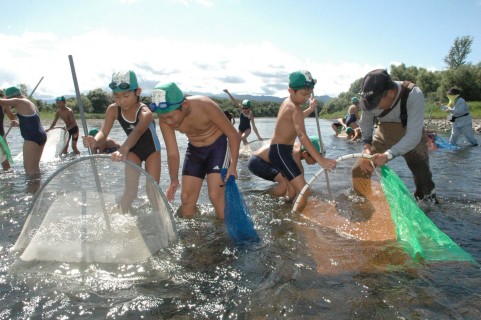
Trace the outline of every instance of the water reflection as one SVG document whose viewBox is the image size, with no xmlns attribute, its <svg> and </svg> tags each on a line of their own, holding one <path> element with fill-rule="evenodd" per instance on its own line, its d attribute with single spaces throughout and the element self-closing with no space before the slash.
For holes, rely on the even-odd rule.
<svg viewBox="0 0 481 320">
<path fill-rule="evenodd" d="M 311 319 L 328 318 L 382 319 L 405 318 L 481 318 L 481 302 L 474 297 L 481 296 L 480 266 L 466 263 L 419 263 L 406 258 L 399 244 L 391 239 L 383 241 L 363 241 L 340 234 L 336 229 L 317 224 L 291 212 L 292 205 L 266 194 L 270 183 L 253 176 L 247 170 L 244 158 L 239 163 L 239 186 L 243 192 L 262 242 L 252 247 L 236 247 L 229 241 L 223 222 L 216 219 L 204 186 L 199 199 L 199 214 L 191 220 L 175 218 L 179 239 L 174 245 L 162 250 L 145 262 L 132 264 L 18 263 L 18 255 L 9 251 L 17 239 L 34 195 L 26 192 L 26 180 L 23 176 L 22 163 L 16 163 L 11 171 L 1 175 L 0 289 L 2 293 L 1 318 L 22 319 L 26 318 L 129 319 L 183 318 L 187 319 L 230 318 L 250 319 L 261 318 Z M 437 191 L 443 203 L 427 212 L 436 225 L 479 261 L 481 257 L 480 227 L 479 160 L 481 148 L 463 148 L 457 152 L 439 150 L 431 153 L 431 164 Z M 330 174 L 331 186 L 338 202 L 336 209 L 348 218 L 353 211 L 368 210 L 358 203 L 350 191 L 349 163 Z M 321 121 L 324 142 L 328 149 L 328 156 L 333 158 L 361 150 L 361 144 L 350 144 L 332 135 L 329 121 Z M 390 164 L 412 191 L 412 179 L 402 159 L 396 159 Z M 270 137 L 274 119 L 255 119 L 261 136 Z M 42 167 L 43 181 L 63 163 L 66 159 Z M 327 198 L 325 182 L 321 179 L 316 184 L 314 195 L 320 198 Z M 22 144 L 13 128 L 9 140 L 14 155 Z M 164 190 L 169 183 L 164 148 L 161 186 Z M 113 138 L 122 142 L 125 137 L 120 128 L 113 127 Z M 307 131 L 314 135 L 317 131 L 314 119 L 307 119 Z M 182 156 L 187 144 L 183 136 L 178 136 Z M 306 176 L 312 176 L 318 168 L 306 165 Z M 172 204 L 175 211 L 181 199 L 176 198 Z M 324 209 L 312 213 L 324 214 Z"/>
</svg>

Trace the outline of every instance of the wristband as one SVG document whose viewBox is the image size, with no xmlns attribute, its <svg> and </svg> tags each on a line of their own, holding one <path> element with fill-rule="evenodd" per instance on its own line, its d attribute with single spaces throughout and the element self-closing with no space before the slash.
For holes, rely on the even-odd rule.
<svg viewBox="0 0 481 320">
<path fill-rule="evenodd" d="M 392 160 L 393 159 L 393 155 L 389 152 L 387 151 L 383 153 L 387 156 L 388 161 Z"/>
</svg>

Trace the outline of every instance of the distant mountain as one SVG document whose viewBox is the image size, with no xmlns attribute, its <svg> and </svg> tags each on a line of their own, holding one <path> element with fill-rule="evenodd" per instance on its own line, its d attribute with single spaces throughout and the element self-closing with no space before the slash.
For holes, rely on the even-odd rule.
<svg viewBox="0 0 481 320">
<path fill-rule="evenodd" d="M 285 98 L 281 98 L 274 96 L 267 96 L 263 95 L 259 96 L 253 95 L 234 95 L 235 98 L 241 100 L 248 99 L 248 100 L 264 102 L 272 102 L 281 103 Z M 203 95 L 219 99 L 228 99 L 228 96 L 224 93 L 220 94 L 216 94 L 201 92 L 186 92 L 187 94 L 194 95 Z M 42 96 L 37 97 L 37 99 L 42 100 L 49 104 L 55 103 L 55 98 Z M 321 96 L 316 96 L 316 98 L 324 103 L 333 98 L 327 95 L 323 95 Z M 64 95 L 67 100 L 70 98 L 75 98 L 75 95 Z"/>
<path fill-rule="evenodd" d="M 260 95 L 262 96 L 250 95 L 232 95 L 237 99 L 242 100 L 246 99 L 248 100 L 265 102 L 265 101 L 269 102 L 273 102 L 280 103 L 284 101 L 285 97 L 281 98 L 274 96 L 268 96 Z M 189 94 L 195 95 L 199 94 L 201 95 L 205 95 L 219 99 L 224 99 L 228 98 L 226 94 L 211 94 L 205 93 L 193 92 Z M 331 99 L 332 99 L 332 97 L 325 95 L 321 95 L 323 96 L 316 96 L 316 99 L 325 103 Z"/>
</svg>

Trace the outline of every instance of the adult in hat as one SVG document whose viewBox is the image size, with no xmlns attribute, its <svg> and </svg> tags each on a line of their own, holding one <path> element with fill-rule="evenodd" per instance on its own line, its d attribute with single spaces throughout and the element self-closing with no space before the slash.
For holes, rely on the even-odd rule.
<svg viewBox="0 0 481 320">
<path fill-rule="evenodd" d="M 424 129 L 424 97 L 422 92 L 417 86 L 404 88 L 401 81 L 393 81 L 387 71 L 383 69 L 376 69 L 366 74 L 362 82 L 362 89 L 360 103 L 363 113 L 360 124 L 364 146 L 363 153 L 374 155 L 372 161 L 375 166 L 381 166 L 394 158 L 403 156 L 412 173 L 416 189 L 413 195 L 419 200 L 425 200 L 431 203 L 437 203 L 435 188 L 429 164 L 429 156 L 427 150 L 427 135 Z M 370 192 L 370 179 L 374 169 L 370 161 L 366 159 L 358 159 L 352 170 L 354 188 L 361 193 Z M 401 107 L 403 94 L 405 96 L 407 121 L 404 127 L 401 117 L 404 113 Z M 379 120 L 377 127 L 374 131 L 375 117 Z"/>
<path fill-rule="evenodd" d="M 207 179 L 209 197 L 218 218 L 224 219 L 225 195 L 225 183 L 222 179 L 221 172 L 223 168 L 227 169 L 225 181 L 232 175 L 237 178 L 237 166 L 240 142 L 240 138 L 234 127 L 217 104 L 210 98 L 198 95 L 185 97 L 179 87 L 174 82 L 156 84 L 152 92 L 151 110 L 159 115 L 159 123 L 166 147 L 170 179 L 170 183 L 166 191 L 167 200 L 172 201 L 179 186 L 178 171 L 179 173 L 180 158 L 176 135 L 176 131 L 183 133 L 187 136 L 189 142 L 184 159 L 182 171 L 182 185 L 180 214 L 184 217 L 193 217 L 196 212 L 196 206 L 204 179 Z"/>
<path fill-rule="evenodd" d="M 449 113 L 448 118 L 452 123 L 452 128 L 451 135 L 449 141 L 451 144 L 456 145 L 458 140 L 461 135 L 465 135 L 464 136 L 472 146 L 479 146 L 474 134 L 472 122 L 472 118 L 470 114 L 469 108 L 465 100 L 460 96 L 461 90 L 455 87 L 451 87 L 446 93 L 449 100 L 448 104 L 444 110 Z"/>
</svg>

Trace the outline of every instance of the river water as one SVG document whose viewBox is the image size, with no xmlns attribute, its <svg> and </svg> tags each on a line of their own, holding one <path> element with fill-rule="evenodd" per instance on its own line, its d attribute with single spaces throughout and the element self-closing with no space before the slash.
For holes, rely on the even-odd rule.
<svg viewBox="0 0 481 320">
<path fill-rule="evenodd" d="M 22 163 L 17 160 L 12 170 L 0 174 L 0 319 L 279 319 L 481 319 L 481 274 L 479 265 L 465 262 L 415 262 L 406 257 L 397 241 L 371 242 L 357 241 L 305 220 L 302 216 L 291 213 L 292 205 L 270 196 L 267 191 L 271 183 L 253 176 L 247 169 L 247 156 L 240 159 L 238 167 L 238 185 L 244 196 L 262 243 L 248 247 L 236 247 L 229 239 L 222 221 L 216 220 L 204 185 L 199 201 L 199 213 L 195 219 L 187 220 L 176 218 L 179 239 L 176 244 L 156 254 L 141 264 L 91 264 L 80 269 L 76 265 L 67 263 L 38 265 L 34 272 L 19 272 L 14 268 L 19 255 L 10 251 L 21 231 L 34 197 L 30 184 L 24 176 Z M 430 161 L 440 205 L 425 210 L 436 225 L 479 262 L 481 258 L 481 223 L 480 164 L 481 148 L 464 146 L 459 151 L 439 150 L 430 152 Z M 348 143 L 343 139 L 334 137 L 329 121 L 320 120 L 321 130 L 328 157 L 336 158 L 342 155 L 362 151 L 361 143 Z M 351 162 L 347 162 L 330 174 L 330 185 L 335 200 L 349 202 Z M 402 158 L 389 163 L 412 191 L 413 181 Z M 255 120 L 262 137 L 270 137 L 276 120 L 268 118 Z M 21 151 L 22 141 L 18 129 L 13 128 L 8 139 L 13 156 Z M 69 159 L 41 164 L 43 182 Z M 161 187 L 165 190 L 168 183 L 165 149 L 162 151 Z M 307 118 L 306 127 L 309 134 L 318 134 L 315 119 Z M 313 196 L 326 197 L 325 181 L 320 180 Z M 122 142 L 126 136 L 116 124 L 111 135 Z M 320 167 L 305 166 L 307 179 L 311 177 Z M 186 146 L 185 137 L 178 136 L 182 157 Z M 180 204 L 179 193 L 172 205 L 175 211 Z M 99 121 L 92 121 L 88 125 L 99 126 Z M 330 262 L 330 269 L 323 268 L 326 262 Z M 79 146 L 84 156 L 88 152 Z"/>
</svg>

